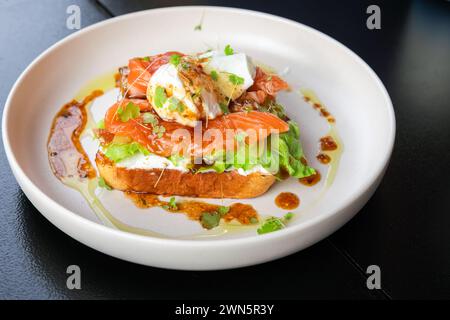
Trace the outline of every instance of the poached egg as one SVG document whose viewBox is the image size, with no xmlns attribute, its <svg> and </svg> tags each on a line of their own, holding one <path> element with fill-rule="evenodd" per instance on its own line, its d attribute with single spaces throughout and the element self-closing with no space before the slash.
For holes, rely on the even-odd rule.
<svg viewBox="0 0 450 320">
<path fill-rule="evenodd" d="M 253 85 L 256 72 L 256 69 L 251 60 L 245 53 L 235 53 L 230 55 L 226 55 L 216 51 L 211 51 L 199 56 L 205 59 L 203 66 L 206 73 L 210 74 L 215 74 L 217 78 L 217 86 L 221 93 L 232 100 L 236 100 L 238 98 L 249 88 Z M 234 84 L 230 81 L 230 75 L 236 75 L 242 79 L 242 83 L 238 85 Z"/>
<path fill-rule="evenodd" d="M 202 68 L 194 63 L 186 61 L 176 66 L 171 63 L 160 66 L 150 79 L 147 89 L 147 99 L 152 105 L 155 111 L 163 120 L 170 121 L 175 121 L 185 126 L 195 127 L 200 120 L 213 119 L 222 114 L 220 103 L 220 96 L 211 78 L 203 72 Z"/>
</svg>

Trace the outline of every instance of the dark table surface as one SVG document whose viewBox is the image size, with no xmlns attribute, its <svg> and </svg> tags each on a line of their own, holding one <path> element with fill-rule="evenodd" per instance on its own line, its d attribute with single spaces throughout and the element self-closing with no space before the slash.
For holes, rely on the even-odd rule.
<svg viewBox="0 0 450 320">
<path fill-rule="evenodd" d="M 34 58 L 49 46 L 72 32 L 66 28 L 66 8 L 73 3 L 80 6 L 83 27 L 123 13 L 164 6 L 201 4 L 232 6 L 268 12 L 295 20 L 327 33 L 357 53 L 374 69 L 386 86 L 393 101 L 397 122 L 397 137 L 392 159 L 384 179 L 374 196 L 354 219 L 330 237 L 305 250 L 282 259 L 261 265 L 233 270 L 209 272 L 186 272 L 157 269 L 127 263 L 92 250 L 62 233 L 41 216 L 24 195 L 12 175 L 3 150 L 0 154 L 0 214 L 0 298 L 74 299 L 129 298 L 277 298 L 294 299 L 298 298 L 361 299 L 450 298 L 450 21 L 450 3 L 446 1 L 376 1 L 381 9 L 381 30 L 367 30 L 366 25 L 366 8 L 372 2 L 358 1 L 225 1 L 200 1 L 38 0 L 0 0 L 0 107 L 4 105 L 8 92 L 19 75 Z M 66 267 L 72 264 L 80 265 L 82 272 L 82 290 L 66 289 Z M 366 286 L 366 267 L 377 264 L 381 270 L 381 290 L 368 290 Z"/>
</svg>

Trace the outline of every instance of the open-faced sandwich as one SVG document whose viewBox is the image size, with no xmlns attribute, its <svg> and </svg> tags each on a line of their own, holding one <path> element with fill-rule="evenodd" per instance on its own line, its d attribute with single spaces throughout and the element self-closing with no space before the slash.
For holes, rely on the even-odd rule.
<svg viewBox="0 0 450 320">
<path fill-rule="evenodd" d="M 117 103 L 110 107 L 95 133 L 100 138 L 100 148 L 95 159 L 101 176 L 109 186 L 118 190 L 152 194 L 218 198 L 249 198 L 263 194 L 278 179 L 288 176 L 300 178 L 314 174 L 314 169 L 307 166 L 299 139 L 299 129 L 296 123 L 289 120 L 282 106 L 276 102 L 276 92 L 289 89 L 288 84 L 279 77 L 253 65 L 249 57 L 243 53 L 236 53 L 228 45 L 223 52 L 211 51 L 190 55 L 177 52 L 170 52 L 153 56 L 131 59 L 126 67 L 120 68 L 117 80 L 122 96 Z"/>
</svg>

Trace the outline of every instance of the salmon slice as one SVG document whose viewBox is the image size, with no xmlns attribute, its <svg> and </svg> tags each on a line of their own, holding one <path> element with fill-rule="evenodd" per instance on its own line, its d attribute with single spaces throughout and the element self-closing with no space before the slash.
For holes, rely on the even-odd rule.
<svg viewBox="0 0 450 320">
<path fill-rule="evenodd" d="M 273 132 L 283 133 L 289 130 L 288 124 L 274 115 L 270 113 L 256 111 L 231 113 L 209 121 L 206 128 L 206 123 L 201 123 L 201 127 L 194 128 L 182 125 L 175 122 L 162 121 L 154 112 L 153 115 L 159 122 L 155 125 L 144 123 L 142 114 L 139 118 L 131 119 L 126 122 L 122 122 L 117 115 L 117 109 L 121 106 L 125 106 L 131 102 L 139 106 L 141 112 L 152 112 L 149 104 L 146 100 L 126 99 L 121 102 L 114 104 L 107 112 L 105 118 L 105 127 L 106 131 L 115 135 L 128 137 L 144 146 L 151 152 L 161 156 L 167 157 L 175 153 L 184 152 L 182 153 L 191 155 L 206 154 L 212 150 L 226 146 L 227 141 L 235 138 L 239 132 L 250 132 L 257 141 L 264 139 Z M 194 137 L 194 130 L 201 130 L 201 142 L 197 141 Z M 214 140 L 215 135 L 221 135 L 220 139 Z M 154 132 L 164 132 L 159 135 Z M 212 132 L 214 135 L 207 135 Z M 218 141 L 221 145 L 217 145 Z"/>
<path fill-rule="evenodd" d="M 271 74 L 270 75 L 264 72 L 261 68 L 257 67 L 253 85 L 246 91 L 251 92 L 260 90 L 271 96 L 275 96 L 278 92 L 283 90 L 287 90 L 289 87 L 288 83 L 283 80 L 279 76 Z"/>
<path fill-rule="evenodd" d="M 145 97 L 148 83 L 153 73 L 161 66 L 168 63 L 171 56 L 176 54 L 182 56 L 183 54 L 174 51 L 170 51 L 163 54 L 156 55 L 144 58 L 138 58 L 130 59 L 128 65 L 129 73 L 127 79 L 128 87 L 128 92 L 127 96 L 133 98 L 140 97 Z"/>
<path fill-rule="evenodd" d="M 239 98 L 239 101 L 254 101 L 259 104 L 262 105 L 269 100 L 273 100 L 279 91 L 290 89 L 288 83 L 276 75 L 265 73 L 261 68 L 257 67 L 253 85 Z"/>
</svg>

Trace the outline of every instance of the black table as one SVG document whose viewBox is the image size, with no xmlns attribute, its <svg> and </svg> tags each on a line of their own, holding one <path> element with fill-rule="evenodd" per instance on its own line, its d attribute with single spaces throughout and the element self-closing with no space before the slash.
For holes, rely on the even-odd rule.
<svg viewBox="0 0 450 320">
<path fill-rule="evenodd" d="M 386 86 L 393 100 L 397 121 L 396 144 L 391 162 L 384 179 L 374 196 L 353 220 L 333 235 L 308 249 L 285 258 L 258 266 L 226 271 L 208 272 L 179 272 L 139 266 L 112 258 L 88 248 L 65 235 L 43 218 L 22 193 L 11 173 L 4 152 L 0 152 L 0 208 L 1 215 L 0 234 L 0 298 L 78 299 L 125 298 L 175 298 L 182 299 L 205 298 L 270 298 L 287 299 L 310 298 L 349 299 L 450 298 L 450 200 L 450 178 L 448 165 L 450 158 L 450 3 L 445 1 L 377 1 L 381 9 L 382 30 L 367 30 L 366 25 L 366 9 L 370 2 L 358 1 L 298 1 L 294 2 L 270 1 L 127 1 L 109 0 L 93 1 L 71 0 L 0 0 L 0 105 L 3 106 L 12 84 L 27 65 L 46 48 L 73 31 L 66 29 L 66 7 L 74 3 L 81 7 L 83 27 L 110 17 L 137 10 L 172 5 L 202 4 L 240 7 L 273 13 L 307 24 L 336 38 L 358 54 L 375 70 Z M 82 268 L 82 290 L 66 289 L 66 267 L 73 263 Z M 366 267 L 377 264 L 381 269 L 382 290 L 368 290 L 366 286 Z"/>
</svg>

